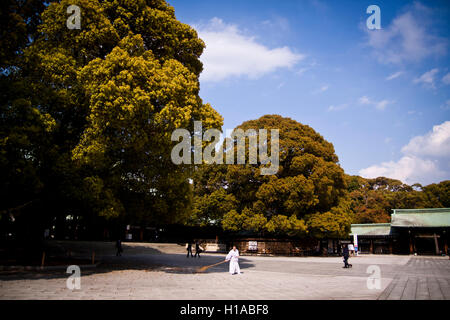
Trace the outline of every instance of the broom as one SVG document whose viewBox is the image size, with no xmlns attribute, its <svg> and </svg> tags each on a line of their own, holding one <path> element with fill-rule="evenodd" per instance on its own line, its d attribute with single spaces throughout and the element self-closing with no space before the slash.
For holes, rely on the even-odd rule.
<svg viewBox="0 0 450 320">
<path fill-rule="evenodd" d="M 210 265 L 204 266 L 198 269 L 197 272 L 197 273 L 201 273 L 206 271 L 208 269 L 215 266 L 219 265 L 223 263 L 228 262 L 228 260 L 226 260 Z"/>
</svg>

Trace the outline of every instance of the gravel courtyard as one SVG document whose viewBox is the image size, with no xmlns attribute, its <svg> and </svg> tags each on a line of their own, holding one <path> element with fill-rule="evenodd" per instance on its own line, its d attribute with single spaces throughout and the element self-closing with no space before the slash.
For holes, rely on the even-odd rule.
<svg viewBox="0 0 450 320">
<path fill-rule="evenodd" d="M 186 299 L 190 300 L 233 299 L 258 300 L 265 299 L 450 299 L 450 261 L 448 257 L 399 256 L 391 255 L 363 255 L 349 259 L 354 268 L 343 269 L 342 257 L 276 257 L 242 256 L 240 260 L 242 275 L 229 275 L 227 263 L 210 268 L 204 273 L 197 273 L 199 267 L 219 262 L 224 259 L 224 255 L 212 254 L 202 254 L 201 258 L 186 258 L 183 246 L 155 244 L 136 244 L 125 246 L 124 256 L 118 258 L 110 251 L 104 250 L 99 256 L 103 262 L 96 268 L 81 268 L 81 289 L 72 291 L 67 288 L 66 282 L 69 275 L 63 270 L 21 271 L 0 271 L 0 299 Z M 369 289 L 367 283 L 370 275 L 367 271 L 369 266 L 378 266 L 381 272 L 380 288 Z"/>
</svg>

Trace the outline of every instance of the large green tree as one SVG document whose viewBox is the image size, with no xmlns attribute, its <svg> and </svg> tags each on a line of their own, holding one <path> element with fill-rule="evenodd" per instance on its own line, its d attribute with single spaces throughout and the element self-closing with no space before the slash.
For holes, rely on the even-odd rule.
<svg viewBox="0 0 450 320">
<path fill-rule="evenodd" d="M 249 130 L 254 129 L 259 136 L 259 129 L 266 129 L 269 134 L 271 129 L 279 129 L 279 171 L 272 175 L 261 175 L 261 169 L 268 166 L 259 162 L 255 164 L 249 164 L 249 137 L 246 138 L 246 159 L 245 164 L 220 165 L 202 165 L 196 172 L 194 176 L 194 189 L 197 197 L 202 203 L 213 202 L 218 191 L 225 192 L 236 200 L 237 206 L 219 219 L 215 215 L 214 220 L 228 230 L 242 230 L 265 231 L 274 233 L 295 235 L 306 234 L 308 223 L 313 222 L 315 226 L 322 223 L 326 225 L 328 221 L 317 219 L 325 214 L 330 215 L 339 214 L 346 216 L 348 212 L 337 211 L 346 193 L 346 187 L 343 170 L 340 166 L 332 144 L 327 141 L 319 134 L 310 127 L 289 118 L 285 118 L 278 115 L 266 115 L 256 120 L 246 121 L 235 129 Z M 344 217 L 342 231 L 338 234 L 345 235 L 349 232 L 350 220 Z M 237 153 L 237 146 L 238 140 L 234 139 L 232 147 L 228 152 Z M 267 139 L 270 152 L 270 143 L 271 139 L 270 134 Z M 203 215 L 209 213 L 204 209 Z"/>
<path fill-rule="evenodd" d="M 199 58 L 205 46 L 193 28 L 176 20 L 174 9 L 163 0 L 112 0 L 106 1 L 76 0 L 52 2 L 41 13 L 38 6 L 33 6 L 32 19 L 14 12 L 8 12 L 8 27 L 16 20 L 20 22 L 14 35 L 2 34 L 2 72 L 0 82 L 2 86 L 0 165 L 5 179 L 1 179 L 2 214 L 31 203 L 36 216 L 48 216 L 51 220 L 56 216 L 75 215 L 115 217 L 125 213 L 128 218 L 137 222 L 167 223 L 185 219 L 191 205 L 190 167 L 173 165 L 169 153 L 174 143 L 170 139 L 173 129 L 185 128 L 193 132 L 193 121 L 203 120 L 203 128 L 221 128 L 223 118 L 208 104 L 204 104 L 199 95 L 199 75 L 203 68 Z M 71 4 L 80 7 L 81 29 L 69 29 L 66 24 L 69 15 L 66 10 Z M 34 37 L 24 37 L 21 32 L 29 28 Z M 35 31 L 31 28 L 36 16 L 40 19 Z M 8 46 L 3 47 L 3 41 L 8 41 Z M 22 1 L 15 1 L 19 8 Z"/>
</svg>

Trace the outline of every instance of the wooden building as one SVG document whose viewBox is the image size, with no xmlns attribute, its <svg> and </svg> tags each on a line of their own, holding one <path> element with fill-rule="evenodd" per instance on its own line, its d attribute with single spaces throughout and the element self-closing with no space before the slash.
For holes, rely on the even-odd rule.
<svg viewBox="0 0 450 320">
<path fill-rule="evenodd" d="M 353 224 L 351 227 L 351 235 L 357 235 L 359 252 L 363 253 L 386 254 L 384 253 L 405 254 L 424 254 L 428 255 L 433 254 L 437 255 L 444 254 L 448 254 L 449 237 L 450 229 L 450 208 L 429 208 L 427 209 L 394 209 L 391 218 L 391 223 L 375 224 Z"/>
<path fill-rule="evenodd" d="M 357 235 L 358 248 L 358 252 L 362 253 L 385 254 L 389 254 L 393 253 L 393 237 L 391 233 L 391 223 L 376 223 L 374 224 L 351 224 L 351 236 Z"/>
</svg>

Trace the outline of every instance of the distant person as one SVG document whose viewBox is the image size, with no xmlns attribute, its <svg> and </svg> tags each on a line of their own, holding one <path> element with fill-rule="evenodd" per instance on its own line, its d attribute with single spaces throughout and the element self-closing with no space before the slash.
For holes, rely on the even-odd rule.
<svg viewBox="0 0 450 320">
<path fill-rule="evenodd" d="M 343 253 L 342 253 L 344 260 L 343 259 L 344 263 L 344 267 L 342 268 L 347 268 L 352 267 L 352 265 L 348 263 L 349 255 L 349 250 L 347 245 L 344 245 L 343 248 Z"/>
<path fill-rule="evenodd" d="M 121 254 L 123 251 L 122 244 L 120 239 L 119 238 L 116 242 L 116 256 L 121 256 Z"/>
<path fill-rule="evenodd" d="M 191 257 L 195 257 L 194 256 L 192 252 L 192 243 L 190 240 L 187 244 L 186 248 L 187 250 L 187 258 L 189 258 L 189 254 Z"/>
<path fill-rule="evenodd" d="M 348 244 L 348 249 L 350 253 L 350 254 L 352 257 L 355 253 L 355 249 L 353 244 Z"/>
<path fill-rule="evenodd" d="M 196 252 L 194 256 L 195 257 L 199 256 L 197 257 L 200 258 L 200 254 L 203 250 L 203 249 L 200 245 L 198 241 L 196 243 Z"/>
<path fill-rule="evenodd" d="M 230 261 L 229 268 L 229 273 L 232 275 L 237 274 L 241 274 L 239 265 L 238 261 L 239 257 L 239 252 L 235 245 L 233 247 L 228 254 L 225 259 L 226 261 Z"/>
</svg>

